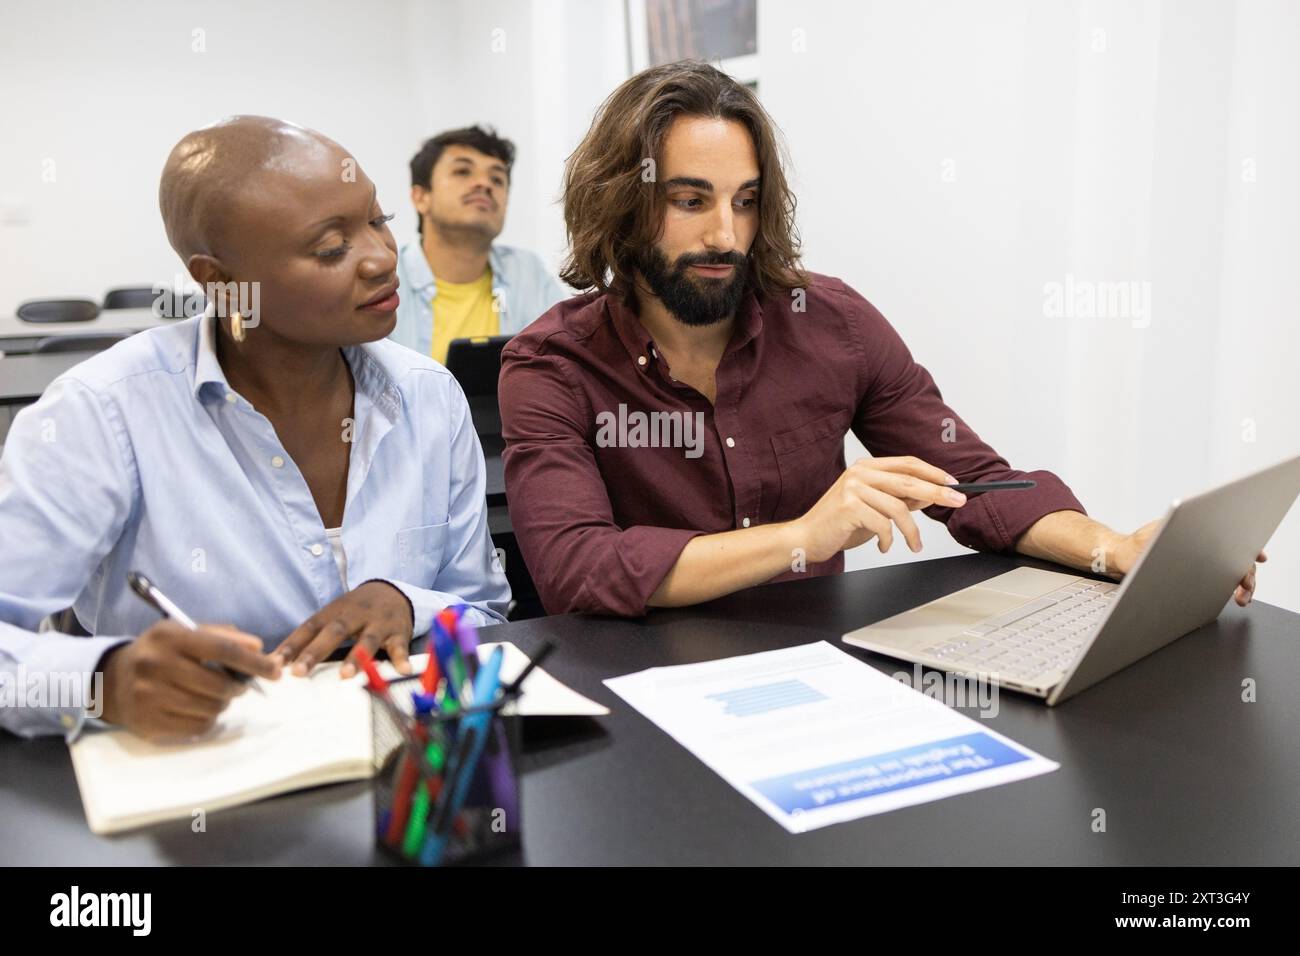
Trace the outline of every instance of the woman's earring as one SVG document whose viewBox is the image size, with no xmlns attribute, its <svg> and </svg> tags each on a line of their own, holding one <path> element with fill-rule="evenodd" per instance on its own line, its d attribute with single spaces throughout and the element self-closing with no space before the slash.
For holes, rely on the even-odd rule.
<svg viewBox="0 0 1300 956">
<path fill-rule="evenodd" d="M 231 317 L 231 332 L 233 339 L 237 342 L 242 343 L 246 338 L 243 315 L 236 310 Z"/>
</svg>

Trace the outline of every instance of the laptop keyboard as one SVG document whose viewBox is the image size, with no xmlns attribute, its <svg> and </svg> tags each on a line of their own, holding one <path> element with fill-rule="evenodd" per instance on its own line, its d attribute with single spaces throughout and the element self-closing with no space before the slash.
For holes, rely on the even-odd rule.
<svg viewBox="0 0 1300 956">
<path fill-rule="evenodd" d="M 946 670 L 987 673 L 1029 684 L 1039 678 L 1067 669 L 1100 622 L 1100 618 L 1113 601 L 1119 584 L 1110 582 L 1084 581 L 1073 583 L 1009 611 L 989 618 L 967 629 L 959 636 L 921 649 L 920 654 L 939 660 Z"/>
</svg>

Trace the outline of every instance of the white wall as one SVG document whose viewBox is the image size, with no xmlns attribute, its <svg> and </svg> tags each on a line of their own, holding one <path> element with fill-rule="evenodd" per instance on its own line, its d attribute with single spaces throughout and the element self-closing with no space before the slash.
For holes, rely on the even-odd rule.
<svg viewBox="0 0 1300 956">
<path fill-rule="evenodd" d="M 1239 4 L 1229 37 L 1233 65 L 1223 183 L 1223 258 L 1219 268 L 1218 323 L 1214 340 L 1215 378 L 1206 384 L 1214 396 L 1210 433 L 1214 452 L 1211 477 L 1227 476 L 1267 464 L 1300 447 L 1300 386 L 1296 370 L 1300 360 L 1300 115 L 1300 63 L 1294 54 L 1300 43 L 1300 4 L 1274 0 Z M 1295 506 L 1269 546 L 1270 560 L 1259 592 L 1262 599 L 1300 612 L 1300 517 Z"/>
<path fill-rule="evenodd" d="M 416 136 L 403 96 L 404 3 L 382 0 L 360 7 L 346 0 L 316 0 L 310 4 L 121 2 L 78 3 L 5 0 L 0 25 L 0 208 L 27 223 L 0 223 L 0 310 L 9 314 L 23 298 L 68 295 L 99 299 L 108 287 L 168 280 L 181 268 L 163 233 L 157 202 L 158 178 L 169 150 L 185 132 L 237 112 L 278 116 L 321 130 L 354 152 L 363 168 L 377 183 L 382 204 L 408 206 L 406 167 Z M 205 53 L 192 50 L 194 30 L 204 30 Z M 54 161 L 55 182 L 42 181 L 45 161 Z"/>
<path fill-rule="evenodd" d="M 1289 54 L 1300 42 L 1300 7 L 1283 2 L 1060 2 L 985 0 L 978 2 L 760 1 L 761 96 L 787 135 L 794 161 L 807 260 L 812 269 L 842 276 L 882 309 L 937 380 L 948 402 L 1015 467 L 1053 469 L 1071 485 L 1093 516 L 1124 532 L 1161 515 L 1171 500 L 1300 451 L 1300 388 L 1291 369 L 1300 357 L 1299 215 L 1300 68 Z M 1044 285 L 1076 279 L 1150 282 L 1149 325 L 1136 318 L 1048 318 L 1044 309 Z M 1274 537 L 1257 593 L 1261 599 L 1300 611 L 1300 508 L 1295 508 Z M 854 568 L 963 552 L 939 527 L 927 522 L 924 553 L 914 556 L 901 543 L 883 557 L 870 544 L 849 557 Z M 1244 160 L 1254 159 L 1256 179 L 1242 183 Z M 1254 441 L 1243 440 L 1243 419 L 1255 420 Z"/>
<path fill-rule="evenodd" d="M 69 0 L 5 0 L 0 15 L 0 311 L 9 315 L 22 299 L 66 295 L 99 299 L 108 287 L 170 280 L 181 264 L 166 242 L 157 208 L 157 181 L 168 151 L 185 132 L 237 112 L 279 116 L 320 130 L 350 149 L 374 181 L 400 242 L 416 234 L 409 198 L 408 161 L 423 139 L 444 129 L 476 122 L 492 123 L 519 145 L 518 167 L 504 241 L 531 245 L 557 263 L 564 243 L 556 197 L 560 165 L 585 129 L 596 104 L 626 75 L 622 4 L 590 0 L 458 2 L 454 0 L 296 0 L 292 2 L 73 2 Z M 194 50 L 196 30 L 202 30 L 203 52 Z M 50 160 L 55 181 L 43 181 Z"/>
</svg>

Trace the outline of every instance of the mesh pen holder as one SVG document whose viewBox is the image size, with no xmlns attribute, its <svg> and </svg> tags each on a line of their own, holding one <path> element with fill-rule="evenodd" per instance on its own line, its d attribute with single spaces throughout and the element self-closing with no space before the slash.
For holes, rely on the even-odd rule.
<svg viewBox="0 0 1300 956">
<path fill-rule="evenodd" d="M 501 707 L 518 695 L 502 695 L 488 704 L 450 712 L 417 713 L 412 693 L 421 689 L 417 676 L 390 680 L 387 695 L 370 691 L 375 774 L 374 825 L 378 845 L 393 858 L 412 865 L 441 866 L 478 861 L 521 846 L 520 790 L 517 772 L 520 718 L 502 716 Z"/>
</svg>

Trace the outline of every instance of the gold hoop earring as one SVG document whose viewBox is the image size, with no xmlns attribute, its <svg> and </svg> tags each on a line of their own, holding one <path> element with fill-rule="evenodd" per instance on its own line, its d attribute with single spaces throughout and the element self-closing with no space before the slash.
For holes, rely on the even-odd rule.
<svg viewBox="0 0 1300 956">
<path fill-rule="evenodd" d="M 237 311 L 231 315 L 231 333 L 234 340 L 238 343 L 242 343 L 246 339 L 246 335 L 244 325 L 244 319 L 241 313 Z"/>
</svg>

